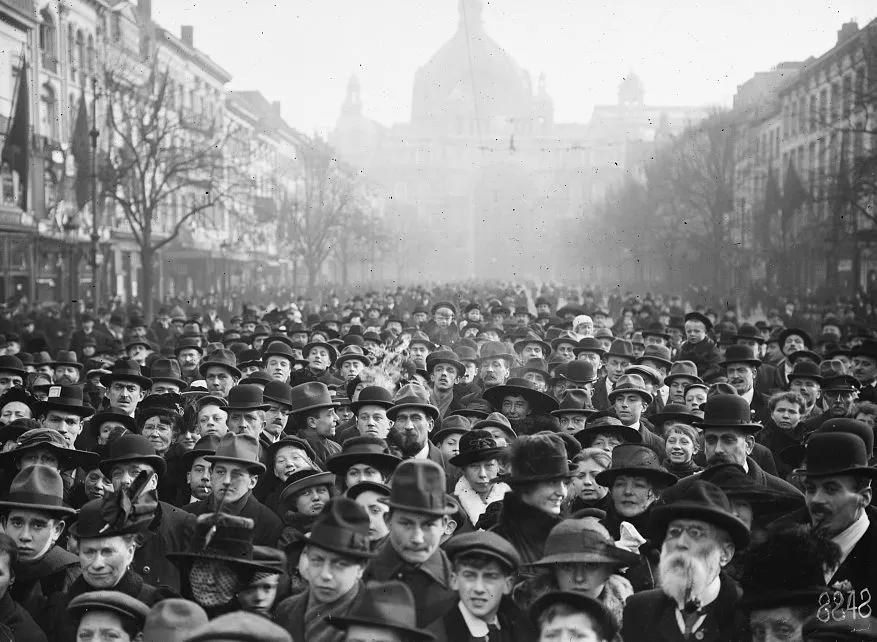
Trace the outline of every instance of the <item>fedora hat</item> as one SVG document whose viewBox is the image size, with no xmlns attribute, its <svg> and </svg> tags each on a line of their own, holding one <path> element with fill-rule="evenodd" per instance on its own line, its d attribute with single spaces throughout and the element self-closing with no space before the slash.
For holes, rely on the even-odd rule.
<svg viewBox="0 0 877 642">
<path fill-rule="evenodd" d="M 206 375 L 207 369 L 212 366 L 221 367 L 229 371 L 235 379 L 239 379 L 243 375 L 237 366 L 237 356 L 230 350 L 222 348 L 209 353 L 199 365 L 199 372 L 202 377 Z"/>
<path fill-rule="evenodd" d="M 703 406 L 704 416 L 696 425 L 703 429 L 716 428 L 733 428 L 748 433 L 753 434 L 761 430 L 763 426 L 752 421 L 752 413 L 748 402 L 742 397 L 736 394 L 728 394 L 720 393 L 709 397 Z"/>
<path fill-rule="evenodd" d="M 163 381 L 167 381 L 176 384 L 183 390 L 188 384 L 182 377 L 179 362 L 175 359 L 161 358 L 153 361 L 150 367 L 150 378 L 152 382 Z"/>
<path fill-rule="evenodd" d="M 812 340 L 808 332 L 798 328 L 784 328 L 779 334 L 777 340 L 780 347 L 782 349 L 788 337 L 795 335 L 801 337 L 805 346 L 808 350 L 812 348 Z"/>
<path fill-rule="evenodd" d="M 512 484 L 520 484 L 561 479 L 568 479 L 576 474 L 569 469 L 569 459 L 563 439 L 552 433 L 540 433 L 533 435 L 525 435 L 517 438 L 512 445 L 510 453 L 510 473 L 502 480 Z"/>
<path fill-rule="evenodd" d="M 688 360 L 681 360 L 673 363 L 668 374 L 664 379 L 665 384 L 669 384 L 674 380 L 678 378 L 684 378 L 692 380 L 692 382 L 698 382 L 703 383 L 703 381 L 698 375 L 696 364 Z"/>
<path fill-rule="evenodd" d="M 568 330 L 564 330 L 557 336 L 550 341 L 550 344 L 552 351 L 556 351 L 560 345 L 565 343 L 570 345 L 574 349 L 579 345 L 579 336 Z"/>
<path fill-rule="evenodd" d="M 443 469 L 436 463 L 427 459 L 408 459 L 399 464 L 393 474 L 390 483 L 391 492 L 386 502 L 390 508 L 437 516 L 454 514 L 458 510 L 446 493 L 446 477 Z"/>
<path fill-rule="evenodd" d="M 83 388 L 79 385 L 66 386 L 58 385 L 49 385 L 47 392 L 47 397 L 44 401 L 40 402 L 37 412 L 38 415 L 43 415 L 52 410 L 75 414 L 83 418 L 88 417 L 94 414 L 94 409 L 83 400 Z"/>
<path fill-rule="evenodd" d="M 316 518 L 312 526 L 308 543 L 322 549 L 348 557 L 364 560 L 373 556 L 370 546 L 369 535 L 370 520 L 365 508 L 352 499 L 342 496 L 331 499 Z"/>
<path fill-rule="evenodd" d="M 597 411 L 590 405 L 590 397 L 586 390 L 576 389 L 570 389 L 565 392 L 561 400 L 557 409 L 552 411 L 551 414 L 557 417 L 567 414 L 580 414 L 591 415 Z"/>
<path fill-rule="evenodd" d="M 387 443 L 383 438 L 364 435 L 349 438 L 344 441 L 341 452 L 329 457 L 326 461 L 326 469 L 338 476 L 343 476 L 350 467 L 355 464 L 367 464 L 383 472 L 387 478 L 403 459 L 390 453 Z"/>
<path fill-rule="evenodd" d="M 471 423 L 468 418 L 458 415 L 444 417 L 441 422 L 441 429 L 430 434 L 430 439 L 434 445 L 438 445 L 449 436 L 454 434 L 463 435 L 471 430 Z"/>
<path fill-rule="evenodd" d="M 506 453 L 507 449 L 499 445 L 489 431 L 481 429 L 472 429 L 461 436 L 459 443 L 459 453 L 449 459 L 449 463 L 462 468 L 472 463 L 495 459 Z"/>
<path fill-rule="evenodd" d="M 345 630 L 354 625 L 359 625 L 370 628 L 388 629 L 400 635 L 401 639 L 416 641 L 435 640 L 435 635 L 418 626 L 417 619 L 418 615 L 415 600 L 410 588 L 401 582 L 393 580 L 387 582 L 371 581 L 367 583 L 360 603 L 344 616 L 329 616 L 326 621 L 336 628 Z"/>
<path fill-rule="evenodd" d="M 650 380 L 653 386 L 660 386 L 663 379 L 659 371 L 651 366 L 643 364 L 634 364 L 625 368 L 624 373 L 627 375 L 639 375 L 644 380 Z"/>
<path fill-rule="evenodd" d="M 313 381 L 294 386 L 291 391 L 292 413 L 297 414 L 323 408 L 337 408 L 339 404 L 335 402 L 329 389 L 324 383 Z"/>
<path fill-rule="evenodd" d="M 700 479 L 696 479 L 686 485 L 676 494 L 671 502 L 654 508 L 650 520 L 652 531 L 663 540 L 669 523 L 676 519 L 693 519 L 711 524 L 727 532 L 738 551 L 744 549 L 750 540 L 749 528 L 734 513 L 727 495 L 716 484 Z"/>
<path fill-rule="evenodd" d="M 258 384 L 263 387 L 267 385 L 270 381 L 274 381 L 273 377 L 266 371 L 262 369 L 252 372 L 238 381 L 238 385 Z"/>
<path fill-rule="evenodd" d="M 667 487 L 676 483 L 677 478 L 666 470 L 661 464 L 657 454 L 651 448 L 638 444 L 620 444 L 613 449 L 611 466 L 596 475 L 596 480 L 600 485 L 610 488 L 619 475 L 625 475 L 646 478 L 659 487 Z"/>
<path fill-rule="evenodd" d="M 648 324 L 648 325 L 642 332 L 642 337 L 655 336 L 668 341 L 672 338 L 671 337 L 666 328 L 660 321 L 655 321 Z"/>
<path fill-rule="evenodd" d="M 416 384 L 407 384 L 400 389 L 394 397 L 394 405 L 388 409 L 387 414 L 388 418 L 395 421 L 395 418 L 401 410 L 409 408 L 418 408 L 424 410 L 434 420 L 438 419 L 440 413 L 437 407 L 430 403 L 427 392 L 423 387 Z"/>
<path fill-rule="evenodd" d="M 860 344 L 852 348 L 851 355 L 853 357 L 865 357 L 877 361 L 877 341 L 871 340 L 865 340 Z"/>
<path fill-rule="evenodd" d="M 849 432 L 835 431 L 831 432 L 814 432 L 805 443 L 804 460 L 802 466 L 794 471 L 799 476 L 821 477 L 839 475 L 860 475 L 872 478 L 877 477 L 877 468 L 869 465 L 869 455 L 867 451 L 865 442 L 858 436 Z"/>
<path fill-rule="evenodd" d="M 195 524 L 194 532 L 190 538 L 188 548 L 183 551 L 172 551 L 165 554 L 168 559 L 178 564 L 182 561 L 199 559 L 228 562 L 254 571 L 267 572 L 274 572 L 274 567 L 254 560 L 253 555 L 254 529 L 255 522 L 250 518 L 218 512 L 198 515 Z"/>
<path fill-rule="evenodd" d="M 271 356 L 277 356 L 285 358 L 292 362 L 293 362 L 297 359 L 292 347 L 283 341 L 273 340 L 265 346 L 262 352 L 262 360 L 267 362 L 267 358 Z"/>
<path fill-rule="evenodd" d="M 27 373 L 24 365 L 20 359 L 13 355 L 0 355 L 0 372 L 4 372 L 16 374 L 22 377 L 26 377 Z M 38 365 L 35 358 L 35 365 Z M 50 360 L 45 363 L 50 363 Z"/>
<path fill-rule="evenodd" d="M 514 363 L 516 358 L 515 355 L 510 353 L 505 343 L 497 341 L 487 341 L 481 345 L 478 362 L 490 359 L 502 359 L 507 361 L 510 365 Z"/>
<path fill-rule="evenodd" d="M 646 389 L 644 381 L 640 374 L 623 374 L 618 380 L 613 389 L 608 395 L 609 402 L 614 404 L 614 400 L 618 395 L 630 393 L 636 394 L 643 398 L 646 405 L 650 404 L 653 399 L 653 395 Z"/>
<path fill-rule="evenodd" d="M 201 606 L 192 601 L 178 598 L 166 598 L 153 605 L 146 617 L 143 628 L 143 639 L 149 641 L 174 642 L 185 642 L 193 631 L 209 622 L 208 616 Z"/>
<path fill-rule="evenodd" d="M 106 388 L 110 388 L 115 381 L 129 381 L 138 384 L 141 388 L 146 389 L 150 388 L 152 383 L 151 379 L 143 375 L 139 363 L 130 359 L 119 359 L 112 367 L 109 374 L 102 375 L 100 379 L 101 384 Z"/>
<path fill-rule="evenodd" d="M 478 359 L 478 354 L 476 348 L 461 342 L 455 346 L 454 351 L 456 354 L 459 361 L 464 362 L 470 362 L 477 363 Z"/>
<path fill-rule="evenodd" d="M 409 346 L 416 344 L 423 344 L 431 351 L 435 350 L 438 346 L 430 340 L 426 333 L 420 330 L 417 330 L 411 333 L 411 338 L 409 342 Z"/>
<path fill-rule="evenodd" d="M 0 454 L 0 466 L 7 467 L 13 467 L 16 461 L 20 461 L 21 457 L 27 453 L 38 450 L 47 450 L 58 459 L 60 471 L 66 471 L 78 468 L 90 470 L 97 466 L 99 457 L 96 453 L 69 448 L 66 439 L 57 431 L 45 428 L 37 428 L 23 433 L 18 437 L 16 447 Z"/>
<path fill-rule="evenodd" d="M 260 369 L 263 367 L 262 358 L 262 354 L 259 350 L 253 349 L 245 349 L 237 354 L 237 367 L 242 368 L 249 366 L 255 366 Z"/>
<path fill-rule="evenodd" d="M 791 383 L 795 378 L 812 380 L 820 384 L 823 382 L 819 365 L 809 360 L 805 359 L 796 362 L 788 376 L 788 381 Z"/>
<path fill-rule="evenodd" d="M 459 415 L 470 418 L 472 421 L 472 418 L 485 419 L 489 416 L 492 411 L 492 407 L 486 400 L 480 399 L 473 399 L 463 407 L 449 413 L 448 413 L 447 417 Z"/>
<path fill-rule="evenodd" d="M 266 410 L 270 407 L 264 403 L 263 391 L 258 385 L 252 384 L 240 384 L 234 386 L 230 389 L 227 397 L 226 404 L 220 407 L 224 412 L 254 410 Z"/>
<path fill-rule="evenodd" d="M 684 317 L 684 322 L 693 321 L 697 321 L 703 324 L 707 332 L 711 331 L 713 327 L 713 323 L 706 315 L 696 311 L 688 312 Z"/>
<path fill-rule="evenodd" d="M 276 403 L 290 408 L 293 406 L 292 395 L 292 387 L 285 382 L 274 379 L 266 383 L 262 393 L 263 401 L 272 401 Z"/>
<path fill-rule="evenodd" d="M 594 563 L 607 564 L 620 568 L 634 565 L 639 560 L 639 555 L 618 547 L 605 527 L 594 516 L 576 519 L 565 519 L 554 526 L 548 534 L 541 558 L 531 564 L 533 566 L 550 566 L 567 563 Z"/>
<path fill-rule="evenodd" d="M 78 359 L 76 352 L 72 351 L 63 351 L 63 350 L 56 353 L 55 359 L 48 364 L 53 368 L 63 365 L 66 366 L 71 366 L 77 368 L 81 373 L 84 368 L 83 364 Z"/>
<path fill-rule="evenodd" d="M 458 375 L 464 374 L 466 369 L 464 365 L 459 359 L 457 354 L 450 350 L 439 350 L 426 356 L 426 370 L 431 373 L 434 367 L 439 364 L 447 364 L 456 368 Z"/>
<path fill-rule="evenodd" d="M 512 427 L 508 418 L 504 415 L 498 412 L 492 412 L 484 419 L 478 421 L 472 426 L 472 430 L 485 430 L 494 427 L 500 428 L 509 437 L 509 441 L 517 438 L 517 434 Z"/>
<path fill-rule="evenodd" d="M 542 614 L 551 607 L 558 604 L 562 604 L 584 613 L 596 628 L 597 639 L 604 640 L 612 640 L 616 638 L 618 627 L 616 619 L 602 602 L 578 591 L 549 591 L 535 600 L 528 611 L 531 622 L 538 622 Z"/>
<path fill-rule="evenodd" d="M 703 413 L 699 411 L 692 411 L 684 404 L 668 403 L 663 408 L 661 412 L 653 414 L 650 419 L 654 426 L 658 426 L 668 421 L 678 421 L 686 424 L 693 425 L 703 419 Z"/>
<path fill-rule="evenodd" d="M 537 358 L 533 359 L 530 359 L 522 366 L 511 369 L 511 376 L 518 378 L 523 378 L 528 373 L 534 373 L 543 377 L 546 382 L 550 381 L 550 376 L 548 364 L 545 360 L 545 359 Z"/>
<path fill-rule="evenodd" d="M 189 337 L 179 338 L 173 352 L 177 355 L 182 351 L 188 349 L 192 349 L 197 351 L 203 355 L 204 349 L 199 338 Z"/>
<path fill-rule="evenodd" d="M 354 414 L 357 415 L 363 406 L 374 405 L 388 409 L 394 405 L 393 396 L 392 392 L 381 386 L 367 386 L 361 390 L 356 400 L 351 402 L 350 407 Z"/>
<path fill-rule="evenodd" d="M 335 363 L 338 357 L 338 352 L 336 347 L 330 343 L 323 341 L 311 341 L 302 347 L 302 355 L 304 359 L 307 359 L 311 350 L 316 347 L 323 347 L 329 353 L 330 365 Z"/>
<path fill-rule="evenodd" d="M 9 490 L 0 502 L 0 512 L 6 512 L 10 509 L 15 508 L 45 512 L 62 517 L 76 514 L 75 509 L 66 506 L 63 501 L 64 488 L 63 481 L 59 472 L 50 466 L 36 464 L 24 468 L 18 472 L 12 481 Z"/>
<path fill-rule="evenodd" d="M 564 365 L 563 369 L 557 372 L 557 379 L 561 379 L 582 385 L 595 382 L 597 378 L 597 373 L 595 367 L 591 362 L 582 360 L 574 360 Z"/>
<path fill-rule="evenodd" d="M 535 389 L 535 384 L 527 379 L 519 378 L 509 378 L 505 384 L 491 387 L 484 390 L 481 396 L 493 405 L 494 409 L 501 408 L 504 398 L 508 396 L 519 396 L 524 398 L 530 405 L 533 414 L 547 414 L 558 407 L 557 399 Z"/>
<path fill-rule="evenodd" d="M 662 345 L 646 345 L 644 349 L 643 355 L 636 360 L 637 365 L 642 365 L 644 361 L 650 361 L 657 362 L 663 365 L 668 369 L 672 367 L 673 363 L 671 359 L 671 353 L 669 347 Z"/>
<path fill-rule="evenodd" d="M 734 344 L 726 347 L 724 359 L 718 364 L 724 368 L 733 363 L 742 363 L 756 367 L 760 366 L 762 362 L 756 356 L 752 347 L 745 345 Z"/>
<path fill-rule="evenodd" d="M 196 442 L 192 450 L 184 452 L 181 458 L 185 472 L 188 472 L 197 458 L 214 454 L 220 443 L 220 437 L 214 434 L 210 434 L 202 437 Z"/>
<path fill-rule="evenodd" d="M 575 433 L 574 437 L 583 448 L 590 447 L 596 437 L 601 434 L 616 435 L 625 443 L 637 444 L 642 443 L 642 435 L 635 429 L 625 425 L 610 411 L 600 411 L 591 416 L 586 423 L 584 428 Z"/>
<path fill-rule="evenodd" d="M 601 358 L 606 355 L 606 350 L 602 347 L 602 343 L 595 337 L 591 336 L 587 336 L 579 340 L 574 350 L 574 354 L 577 356 L 584 352 L 592 352 L 598 354 Z"/>
<path fill-rule="evenodd" d="M 149 613 L 150 607 L 140 600 L 120 591 L 114 590 L 103 590 L 99 591 L 92 591 L 80 594 L 75 597 L 68 603 L 66 610 L 73 615 L 76 620 L 82 615 L 90 611 L 109 611 L 133 620 L 138 623 L 138 630 L 142 625 Z"/>
<path fill-rule="evenodd" d="M 366 355 L 361 347 L 357 345 L 347 345 L 342 350 L 339 356 L 335 361 L 334 365 L 339 368 L 347 361 L 359 361 L 366 367 L 370 365 L 370 358 Z"/>
<path fill-rule="evenodd" d="M 535 344 L 541 347 L 544 356 L 548 356 L 551 351 L 551 346 L 534 332 L 528 331 L 526 335 L 516 341 L 513 345 L 515 352 L 519 353 L 529 344 Z"/>
<path fill-rule="evenodd" d="M 623 339 L 614 339 L 609 349 L 606 353 L 605 357 L 613 356 L 632 361 L 634 360 L 635 356 L 633 348 L 633 344 L 631 341 Z"/>
<path fill-rule="evenodd" d="M 220 440 L 219 444 L 214 454 L 205 456 L 206 460 L 212 463 L 218 461 L 228 461 L 244 465 L 251 472 L 264 473 L 266 466 L 259 461 L 259 443 L 256 438 L 248 434 L 236 435 L 228 431 Z"/>
<path fill-rule="evenodd" d="M 126 463 L 138 461 L 149 464 L 159 476 L 164 474 L 166 467 L 164 458 L 156 454 L 154 447 L 146 438 L 139 434 L 128 433 L 118 437 L 111 442 L 106 457 L 100 461 L 99 467 L 102 472 L 109 477 L 112 473 L 113 466 L 118 463 Z"/>
<path fill-rule="evenodd" d="M 731 339 L 735 342 L 739 340 L 751 340 L 756 342 L 759 344 L 764 344 L 765 340 L 761 335 L 761 333 L 757 327 L 748 323 L 744 323 L 739 326 L 736 334 L 732 335 Z"/>
</svg>

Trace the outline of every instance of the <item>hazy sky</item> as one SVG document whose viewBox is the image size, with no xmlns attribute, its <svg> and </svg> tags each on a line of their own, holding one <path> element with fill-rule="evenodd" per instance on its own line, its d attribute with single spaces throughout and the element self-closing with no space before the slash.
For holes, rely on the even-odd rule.
<svg viewBox="0 0 877 642">
<path fill-rule="evenodd" d="M 484 18 L 487 32 L 536 80 L 540 72 L 546 72 L 548 90 L 555 102 L 555 120 L 562 122 L 587 122 L 594 104 L 614 102 L 618 83 L 631 69 L 643 79 L 648 104 L 729 104 L 739 83 L 779 62 L 817 56 L 833 46 L 839 25 L 853 18 L 863 25 L 877 16 L 875 0 L 509 0 L 485 1 Z M 234 75 L 230 88 L 259 89 L 270 100 L 282 100 L 284 115 L 292 126 L 309 133 L 333 128 L 351 74 L 359 75 L 366 114 L 385 125 L 409 120 L 413 75 L 454 32 L 458 21 L 458 0 L 153 0 L 153 16 L 161 25 L 178 34 L 181 24 L 195 25 L 195 45 Z"/>
</svg>

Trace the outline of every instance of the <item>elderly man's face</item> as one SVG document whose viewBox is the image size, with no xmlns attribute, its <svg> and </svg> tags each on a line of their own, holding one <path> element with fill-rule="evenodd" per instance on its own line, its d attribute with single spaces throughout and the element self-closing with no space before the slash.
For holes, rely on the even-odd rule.
<svg viewBox="0 0 877 642">
<path fill-rule="evenodd" d="M 713 525 L 703 521 L 687 519 L 674 519 L 668 525 L 662 547 L 659 568 L 659 573 L 662 590 L 681 606 L 689 599 L 701 599 L 706 589 L 718 576 L 722 568 L 729 563 L 734 554 L 734 547 L 723 534 Z"/>
<path fill-rule="evenodd" d="M 426 444 L 428 436 L 434 425 L 434 420 L 423 410 L 415 408 L 411 409 L 403 409 L 395 415 L 394 426 L 401 436 L 401 448 L 405 454 L 413 455 L 423 449 Z"/>
<path fill-rule="evenodd" d="M 709 428 L 704 430 L 704 450 L 706 458 L 709 463 L 732 463 L 743 466 L 754 445 L 754 437 L 740 431 L 728 428 Z"/>
<path fill-rule="evenodd" d="M 753 610 L 750 614 L 749 622 L 753 641 L 764 641 L 803 640 L 802 633 L 803 620 L 800 616 L 799 610 L 786 606 L 782 606 L 777 608 Z"/>
<path fill-rule="evenodd" d="M 840 418 L 850 416 L 857 397 L 857 392 L 846 390 L 827 390 L 822 393 L 829 405 L 828 411 L 832 417 Z"/>
<path fill-rule="evenodd" d="M 481 361 L 480 370 L 480 375 L 483 382 L 488 386 L 501 385 L 506 381 L 509 375 L 509 368 L 507 362 L 503 359 L 496 359 L 488 358 Z"/>
<path fill-rule="evenodd" d="M 804 484 L 805 501 L 814 529 L 827 537 L 833 537 L 847 528 L 860 516 L 861 512 L 870 502 L 872 492 L 870 486 L 857 488 L 856 479 L 850 475 L 836 475 L 823 477 L 805 477 Z"/>
<path fill-rule="evenodd" d="M 23 379 L 19 374 L 10 372 L 0 372 L 0 395 L 5 394 L 12 386 L 23 386 Z"/>
</svg>

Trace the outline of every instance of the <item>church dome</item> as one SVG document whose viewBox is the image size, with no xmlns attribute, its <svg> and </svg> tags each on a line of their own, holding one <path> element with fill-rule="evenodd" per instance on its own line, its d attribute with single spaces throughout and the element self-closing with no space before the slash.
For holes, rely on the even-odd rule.
<svg viewBox="0 0 877 642">
<path fill-rule="evenodd" d="M 415 75 L 412 109 L 412 124 L 435 133 L 458 134 L 491 133 L 498 134 L 515 129 L 533 117 L 534 98 L 529 74 L 484 31 L 481 0 L 459 0 L 459 23 L 455 33 Z"/>
</svg>

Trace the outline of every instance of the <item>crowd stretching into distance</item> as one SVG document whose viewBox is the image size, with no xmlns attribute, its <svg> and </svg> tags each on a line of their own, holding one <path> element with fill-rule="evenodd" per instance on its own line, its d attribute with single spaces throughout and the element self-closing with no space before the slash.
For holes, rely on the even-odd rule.
<svg viewBox="0 0 877 642">
<path fill-rule="evenodd" d="M 255 306 L 221 317 L 213 307 L 162 306 L 152 321 L 133 308 L 85 310 L 70 324 L 51 314 L 0 307 L 0 640 L 155 642 L 238 640 L 314 642 L 753 641 L 877 640 L 877 512 L 873 509 L 874 427 L 877 420 L 877 340 L 869 313 L 847 306 L 797 316 L 793 305 L 744 320 L 675 295 L 603 295 L 564 288 L 467 284 L 456 288 L 414 289 Z"/>
</svg>

